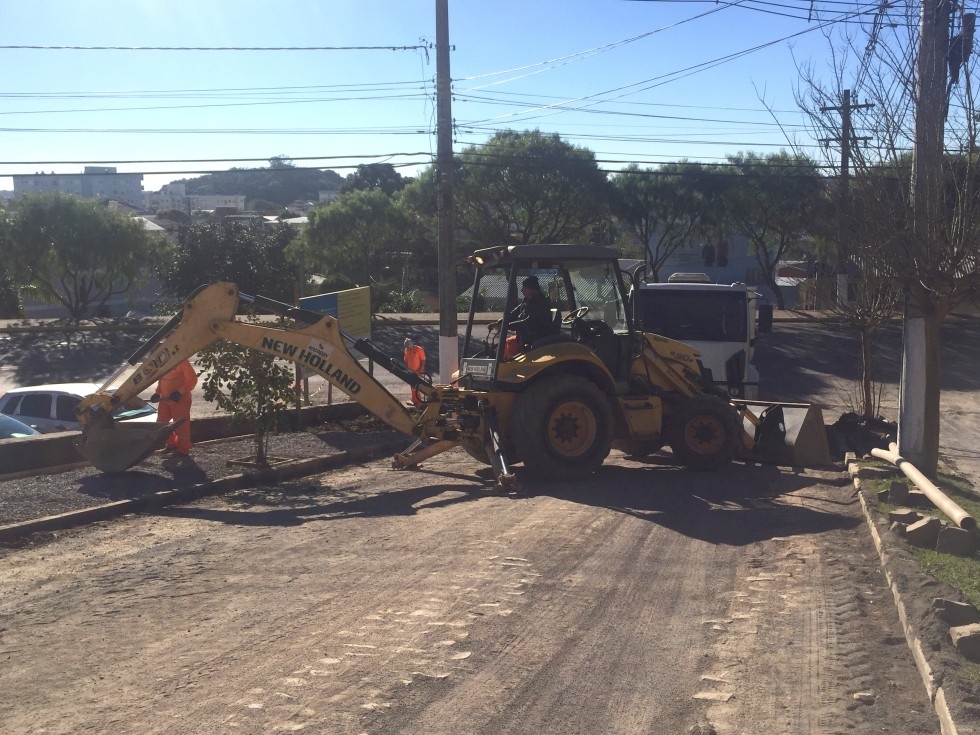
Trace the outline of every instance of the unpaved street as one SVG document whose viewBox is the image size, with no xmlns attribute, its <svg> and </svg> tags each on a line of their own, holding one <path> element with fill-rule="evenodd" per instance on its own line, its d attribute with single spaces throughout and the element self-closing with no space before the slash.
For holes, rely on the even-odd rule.
<svg viewBox="0 0 980 735">
<path fill-rule="evenodd" d="M 656 461 L 632 461 L 616 455 L 595 479 L 574 485 L 531 484 L 526 498 L 489 497 L 472 460 L 455 450 L 429 461 L 421 472 L 391 471 L 385 461 L 81 529 L 31 547 L 0 551 L 0 728 L 3 733 L 371 733 L 582 733 L 687 733 L 692 726 L 710 723 L 718 734 L 939 733 L 904 641 L 853 491 L 840 475 L 737 465 L 723 473 L 696 474 Z"/>
</svg>

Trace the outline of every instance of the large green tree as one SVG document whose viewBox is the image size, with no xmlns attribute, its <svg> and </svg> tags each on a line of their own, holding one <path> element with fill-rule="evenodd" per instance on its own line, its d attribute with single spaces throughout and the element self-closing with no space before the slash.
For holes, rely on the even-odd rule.
<svg viewBox="0 0 980 735">
<path fill-rule="evenodd" d="M 814 162 L 804 155 L 781 151 L 764 156 L 752 153 L 742 153 L 727 157 L 732 170 L 724 183 L 724 211 L 727 219 L 735 230 L 746 235 L 760 269 L 760 274 L 775 296 L 779 309 L 785 308 L 784 300 L 776 282 L 776 266 L 808 233 L 825 191 L 825 184 Z"/>
<path fill-rule="evenodd" d="M 176 244 L 167 263 L 160 270 L 160 279 L 167 294 L 181 300 L 199 286 L 221 280 L 235 282 L 244 292 L 262 295 L 292 304 L 297 283 L 297 270 L 286 258 L 287 247 L 297 236 L 296 231 L 284 224 L 254 226 L 225 222 L 180 228 Z"/>
<path fill-rule="evenodd" d="M 469 147 L 458 156 L 455 186 L 456 224 L 479 246 L 491 246 L 506 242 L 531 243 L 581 242 L 588 239 L 608 207 L 609 183 L 590 150 L 569 144 L 556 134 L 544 134 L 537 130 L 520 132 L 500 131 L 482 145 Z"/>
<path fill-rule="evenodd" d="M 112 297 L 129 295 L 148 274 L 157 257 L 160 242 L 147 234 L 141 222 L 127 215 L 108 210 L 99 202 L 63 194 L 33 194 L 20 200 L 17 212 L 9 227 L 9 236 L 2 241 L 4 260 L 15 283 L 30 290 L 39 300 L 63 305 L 74 320 L 98 314 Z"/>
<path fill-rule="evenodd" d="M 648 280 L 659 281 L 659 270 L 667 259 L 681 247 L 692 245 L 695 237 L 703 230 L 702 222 L 705 209 L 700 185 L 704 177 L 703 166 L 697 163 L 681 162 L 662 165 L 655 169 L 641 169 L 633 163 L 613 178 L 613 211 L 619 220 L 644 248 Z"/>
<path fill-rule="evenodd" d="M 403 219 L 391 198 L 379 189 L 353 191 L 343 194 L 325 206 L 312 211 L 302 237 L 292 248 L 293 257 L 302 259 L 307 270 L 316 271 L 325 277 L 324 286 L 327 290 L 368 285 L 383 280 L 392 266 L 392 259 L 389 252 L 401 252 L 401 226 Z"/>
<path fill-rule="evenodd" d="M 353 191 L 376 189 L 383 192 L 389 196 L 393 196 L 404 187 L 407 182 L 391 163 L 374 163 L 359 165 L 355 172 L 348 175 L 341 189 L 342 193 Z"/>
</svg>

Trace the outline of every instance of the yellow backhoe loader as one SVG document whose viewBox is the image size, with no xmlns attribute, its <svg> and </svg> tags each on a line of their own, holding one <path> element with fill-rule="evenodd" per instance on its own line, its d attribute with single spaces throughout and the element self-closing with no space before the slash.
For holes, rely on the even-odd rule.
<svg viewBox="0 0 980 735">
<path fill-rule="evenodd" d="M 521 462 L 529 475 L 556 480 L 573 480 L 597 472 L 613 446 L 633 455 L 650 454 L 668 445 L 679 462 L 694 470 L 713 470 L 739 457 L 801 466 L 830 463 L 820 410 L 807 405 L 736 402 L 703 377 L 695 350 L 679 342 L 634 329 L 625 284 L 614 249 L 593 246 L 529 245 L 481 249 L 469 258 L 475 274 L 459 370 L 447 384 L 434 385 L 366 340 L 351 338 L 334 318 L 242 292 L 233 283 L 219 282 L 199 289 L 187 299 L 181 311 L 144 344 L 101 390 L 83 400 L 75 410 L 84 429 L 77 445 L 82 455 L 103 472 L 120 472 L 142 461 L 160 445 L 172 426 L 132 425 L 112 421 L 113 408 L 147 389 L 182 360 L 223 338 L 294 363 L 319 375 L 390 426 L 416 440 L 393 460 L 396 467 L 408 467 L 456 446 L 493 468 L 499 490 L 514 491 L 513 465 Z M 520 283 L 533 275 L 550 305 L 551 320 L 530 340 L 513 335 Z M 412 413 L 361 365 L 352 352 L 358 352 L 418 389 L 424 400 L 421 412 Z M 251 302 L 256 310 L 282 314 L 298 325 L 293 329 L 257 324 L 238 319 L 241 302 Z M 477 318 L 481 311 L 502 312 L 502 319 L 488 326 Z"/>
</svg>

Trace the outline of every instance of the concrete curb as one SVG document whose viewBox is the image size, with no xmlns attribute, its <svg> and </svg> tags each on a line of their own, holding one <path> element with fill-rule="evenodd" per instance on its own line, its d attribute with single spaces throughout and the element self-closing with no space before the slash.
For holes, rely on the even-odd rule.
<svg viewBox="0 0 980 735">
<path fill-rule="evenodd" d="M 909 619 L 903 598 L 904 592 L 896 581 L 889 567 L 890 558 L 875 522 L 875 517 L 865 498 L 862 488 L 862 480 L 858 475 L 859 467 L 855 456 L 850 452 L 844 461 L 850 475 L 872 538 L 879 556 L 880 563 L 887 583 L 892 592 L 899 618 L 905 635 L 906 641 L 921 677 L 925 689 L 939 721 L 942 735 L 971 735 L 977 731 L 973 728 L 963 729 L 957 726 L 949 709 L 943 687 L 936 680 L 920 640 L 917 635 L 913 624 Z"/>
<path fill-rule="evenodd" d="M 263 471 L 234 474 L 206 482 L 154 493 L 143 497 L 120 501 L 18 523 L 0 526 L 0 543 L 14 542 L 36 533 L 58 531 L 119 517 L 126 514 L 144 512 L 174 504 L 269 483 L 299 478 L 374 459 L 403 450 L 405 446 L 405 438 L 381 440 L 373 445 L 331 455 L 291 461 Z"/>
</svg>

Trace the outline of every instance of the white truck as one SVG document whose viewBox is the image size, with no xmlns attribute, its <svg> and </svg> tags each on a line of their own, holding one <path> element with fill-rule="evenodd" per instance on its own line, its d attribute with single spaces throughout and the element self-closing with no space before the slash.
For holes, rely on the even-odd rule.
<svg viewBox="0 0 980 735">
<path fill-rule="evenodd" d="M 715 384 L 737 399 L 757 400 L 759 396 L 759 373 L 754 360 L 755 339 L 758 332 L 771 330 L 772 308 L 753 288 L 741 283 L 728 285 L 712 283 L 705 274 L 676 274 L 663 283 L 648 283 L 638 279 L 633 282 L 631 302 L 635 322 L 644 330 L 686 343 L 699 352 L 699 360 Z"/>
</svg>

